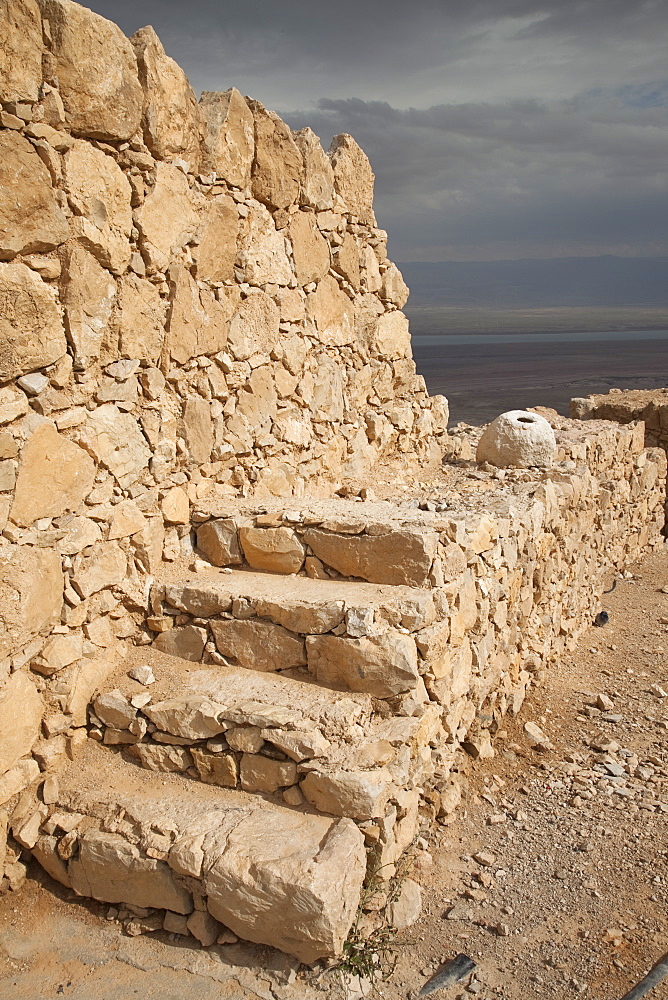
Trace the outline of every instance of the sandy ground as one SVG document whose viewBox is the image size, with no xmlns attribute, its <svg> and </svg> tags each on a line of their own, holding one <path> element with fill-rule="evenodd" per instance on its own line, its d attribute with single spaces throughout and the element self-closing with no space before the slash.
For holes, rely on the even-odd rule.
<svg viewBox="0 0 668 1000">
<path fill-rule="evenodd" d="M 445 998 L 478 996 L 479 1000 L 543 1000 L 581 996 L 593 1000 L 618 1000 L 668 948 L 668 696 L 668 592 L 668 553 L 661 552 L 633 568 L 634 579 L 621 580 L 602 606 L 611 614 L 608 626 L 588 630 L 574 656 L 564 660 L 529 697 L 519 719 L 510 719 L 497 738 L 495 759 L 471 762 L 464 800 L 453 824 L 436 828 L 414 877 L 423 885 L 425 905 L 421 919 L 394 942 L 394 972 L 376 983 L 376 994 L 389 1000 L 410 1000 L 444 961 L 463 951 L 478 964 L 473 979 L 433 995 Z M 205 950 L 162 933 L 126 938 L 118 924 L 106 919 L 107 905 L 73 900 L 70 894 L 33 866 L 23 891 L 0 898 L 0 1000 L 50 1000 L 61 996 L 83 1000 L 211 1000 L 256 1000 L 306 1000 L 318 995 L 343 996 L 334 972 L 298 974 L 268 949 L 238 946 Z M 550 749 L 534 750 L 522 728 L 527 721 L 537 722 L 552 744 Z M 652 1000 L 668 1000 L 667 982 L 652 993 Z"/>
</svg>

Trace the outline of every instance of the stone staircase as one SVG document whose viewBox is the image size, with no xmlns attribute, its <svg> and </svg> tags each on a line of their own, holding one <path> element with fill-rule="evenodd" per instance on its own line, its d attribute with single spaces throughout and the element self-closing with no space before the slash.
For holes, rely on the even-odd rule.
<svg viewBox="0 0 668 1000">
<path fill-rule="evenodd" d="M 307 962 L 339 954 L 356 912 L 369 860 L 380 879 L 391 880 L 400 857 L 419 833 L 424 792 L 448 772 L 440 707 L 430 701 L 421 673 L 450 635 L 448 603 L 430 582 L 441 545 L 438 520 L 426 511 L 401 512 L 391 505 L 332 501 L 317 501 L 297 513 L 236 508 L 195 513 L 198 552 L 190 568 L 170 567 L 151 586 L 147 624 L 154 638 L 150 646 L 136 646 L 107 679 L 88 712 L 88 741 L 62 778 L 34 833 L 33 853 L 53 876 L 83 896 L 165 911 L 166 928 L 181 919 L 205 940 L 230 933 L 284 950 Z"/>
</svg>

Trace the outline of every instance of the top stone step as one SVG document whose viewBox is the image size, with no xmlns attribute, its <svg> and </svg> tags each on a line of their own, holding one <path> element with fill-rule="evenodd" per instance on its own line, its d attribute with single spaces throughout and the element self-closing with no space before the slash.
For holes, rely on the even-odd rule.
<svg viewBox="0 0 668 1000">
<path fill-rule="evenodd" d="M 200 505 L 193 515 L 198 551 L 216 566 L 242 566 L 278 574 L 302 574 L 319 579 L 346 577 L 381 584 L 427 588 L 438 586 L 458 576 L 467 568 L 467 553 L 484 551 L 497 537 L 485 518 L 474 515 L 457 517 L 396 505 L 386 501 L 352 503 L 343 499 L 326 500 L 305 500 L 297 507 L 287 509 L 284 501 L 269 501 L 260 506 L 246 502 Z"/>
</svg>

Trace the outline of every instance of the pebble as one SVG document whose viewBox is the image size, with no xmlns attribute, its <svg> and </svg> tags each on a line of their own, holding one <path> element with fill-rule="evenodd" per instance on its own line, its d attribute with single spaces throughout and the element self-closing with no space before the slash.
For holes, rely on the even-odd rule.
<svg viewBox="0 0 668 1000">
<path fill-rule="evenodd" d="M 493 865 L 495 861 L 495 855 L 489 851 L 481 851 L 473 854 L 473 860 L 485 867 L 489 867 Z"/>
<path fill-rule="evenodd" d="M 128 672 L 128 676 L 139 683 L 145 685 L 149 685 L 155 682 L 156 679 L 150 666 L 146 665 L 142 665 L 131 668 Z"/>
</svg>

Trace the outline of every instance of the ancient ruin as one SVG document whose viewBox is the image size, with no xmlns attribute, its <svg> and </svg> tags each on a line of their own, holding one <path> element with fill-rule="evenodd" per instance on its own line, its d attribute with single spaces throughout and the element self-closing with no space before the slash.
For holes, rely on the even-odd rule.
<svg viewBox="0 0 668 1000">
<path fill-rule="evenodd" d="M 205 947 L 239 938 L 276 947 L 306 963 L 339 956 L 357 911 L 368 866 L 387 881 L 418 832 L 457 809 L 461 755 L 491 756 L 494 732 L 594 616 L 605 576 L 662 543 L 666 461 L 663 449 L 645 445 L 643 422 L 567 419 L 547 412 L 557 453 L 549 468 L 510 469 L 475 464 L 475 435 L 447 433 L 447 401 L 429 396 L 411 358 L 405 287 L 373 214 L 373 170 L 353 137 L 337 136 L 326 154 L 310 129 L 292 133 L 276 114 L 234 89 L 197 97 L 150 27 L 127 39 L 115 25 L 69 0 L 3 0 L 0 135 L 0 857 L 6 884 L 18 889 L 29 855 L 78 895 L 120 904 L 143 919 L 143 929 L 194 935 Z M 419 913 L 419 889 L 408 879 L 393 904 L 370 920 L 400 926 Z"/>
</svg>

